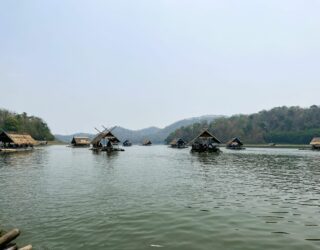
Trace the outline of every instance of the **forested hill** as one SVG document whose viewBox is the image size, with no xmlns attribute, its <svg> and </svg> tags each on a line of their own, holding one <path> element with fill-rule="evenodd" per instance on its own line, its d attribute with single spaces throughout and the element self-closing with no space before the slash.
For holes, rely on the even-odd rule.
<svg viewBox="0 0 320 250">
<path fill-rule="evenodd" d="M 143 129 L 138 130 L 134 130 L 128 129 L 118 126 L 112 131 L 114 135 L 118 137 L 122 142 L 127 139 L 128 139 L 135 144 L 141 144 L 145 139 L 149 139 L 154 144 L 163 144 L 168 135 L 177 129 L 183 126 L 187 126 L 194 123 L 199 122 L 204 122 L 202 121 L 210 122 L 217 118 L 222 116 L 210 115 L 206 115 L 204 116 L 196 117 L 180 120 L 169 125 L 164 128 L 151 127 Z M 95 136 L 94 134 L 84 133 L 76 133 L 71 135 L 61 135 L 57 134 L 55 135 L 56 139 L 64 142 L 69 143 L 73 136 L 87 136 L 91 138 Z"/>
<path fill-rule="evenodd" d="M 219 118 L 210 123 L 197 123 L 184 127 L 178 129 L 167 137 L 166 142 L 170 142 L 172 139 L 180 137 L 187 141 L 189 141 L 199 134 L 203 128 L 207 128 L 212 132 L 223 142 L 225 142 L 234 137 L 238 137 L 246 143 L 277 143 L 300 144 L 307 144 L 315 136 L 320 136 L 320 106 L 313 105 L 309 108 L 291 107 L 280 107 L 274 108 L 268 111 L 262 111 L 258 113 L 249 115 L 237 115 L 227 118 Z"/>
<path fill-rule="evenodd" d="M 29 116 L 25 113 L 19 114 L 13 113 L 3 109 L 0 109 L 0 131 L 3 130 L 9 132 L 25 132 L 30 134 L 34 139 L 39 140 L 54 140 L 54 136 L 52 135 L 50 130 L 46 123 L 40 118 L 32 116 Z"/>
</svg>

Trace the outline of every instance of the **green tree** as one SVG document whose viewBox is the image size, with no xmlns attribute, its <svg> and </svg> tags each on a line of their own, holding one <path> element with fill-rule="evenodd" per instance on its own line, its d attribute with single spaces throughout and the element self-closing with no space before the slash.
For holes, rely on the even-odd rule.
<svg viewBox="0 0 320 250">
<path fill-rule="evenodd" d="M 0 108 L 0 129 L 10 132 L 24 132 L 28 133 L 34 138 L 38 140 L 54 140 L 54 137 L 51 132 L 47 124 L 40 118 L 32 116 L 28 116 L 27 113 L 18 114 L 10 112 L 6 110 L 1 110 Z"/>
<path fill-rule="evenodd" d="M 18 120 L 14 117 L 9 116 L 4 122 L 4 126 L 3 126 L 4 128 L 3 129 L 7 131 L 18 131 L 19 123 L 18 125 Z"/>
<path fill-rule="evenodd" d="M 219 118 L 207 125 L 210 131 L 214 133 L 221 141 L 225 142 L 234 137 L 239 137 L 246 143 L 268 143 L 272 142 L 279 143 L 293 143 L 297 144 L 304 143 L 309 143 L 313 136 L 320 136 L 320 107 L 315 105 L 314 105 L 309 108 L 291 107 L 277 107 L 268 111 L 264 110 L 258 113 L 249 115 L 237 115 L 227 118 Z M 190 140 L 205 127 L 201 124 L 197 123 L 187 127 L 181 128 L 169 135 L 167 141 L 177 137 L 181 137 L 185 140 Z"/>
</svg>

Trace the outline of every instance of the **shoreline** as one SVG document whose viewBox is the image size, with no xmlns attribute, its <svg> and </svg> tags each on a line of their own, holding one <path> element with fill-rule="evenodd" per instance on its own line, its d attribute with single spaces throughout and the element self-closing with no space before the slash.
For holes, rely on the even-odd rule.
<svg viewBox="0 0 320 250">
<path fill-rule="evenodd" d="M 312 150 L 310 145 L 306 144 L 277 144 L 273 145 L 265 144 L 245 144 L 244 147 L 247 148 L 282 148 L 295 149 Z M 48 141 L 48 144 L 43 146 L 60 145 L 69 145 L 69 144 L 64 142 L 58 141 Z M 168 146 L 168 144 L 162 144 L 158 143 L 160 144 L 154 144 L 154 146 L 159 146 L 163 145 L 164 146 Z M 226 144 L 221 144 L 217 147 L 223 148 L 226 147 Z M 142 146 L 139 144 L 133 144 L 133 146 Z"/>
<path fill-rule="evenodd" d="M 303 144 L 278 144 L 274 145 L 262 144 L 245 144 L 244 147 L 249 148 L 280 148 L 297 149 L 306 149 L 304 150 L 310 149 L 311 151 L 311 147 L 309 145 Z"/>
</svg>

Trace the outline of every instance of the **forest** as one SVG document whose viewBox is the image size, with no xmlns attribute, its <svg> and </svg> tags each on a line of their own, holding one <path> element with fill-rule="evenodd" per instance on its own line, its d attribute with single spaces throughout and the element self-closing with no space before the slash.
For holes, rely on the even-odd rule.
<svg viewBox="0 0 320 250">
<path fill-rule="evenodd" d="M 210 123 L 206 122 L 197 123 L 184 127 L 178 129 L 167 137 L 166 142 L 168 143 L 175 138 L 181 138 L 187 141 L 191 140 L 201 132 L 205 128 L 214 133 L 222 142 L 226 142 L 234 137 L 238 137 L 245 143 L 250 143 L 254 144 L 267 143 L 294 144 L 308 144 L 313 137 L 320 136 L 320 106 L 314 105 L 308 108 L 295 107 L 277 107 L 267 111 L 264 110 L 254 114 L 246 115 L 236 115 L 229 117 L 224 117 L 216 119 Z"/>
<path fill-rule="evenodd" d="M 47 124 L 40 118 L 33 116 L 28 116 L 27 113 L 18 114 L 4 109 L 0 109 L 0 131 L 26 133 L 30 134 L 34 139 L 39 140 L 46 140 L 50 141 L 55 139 L 51 132 Z"/>
</svg>

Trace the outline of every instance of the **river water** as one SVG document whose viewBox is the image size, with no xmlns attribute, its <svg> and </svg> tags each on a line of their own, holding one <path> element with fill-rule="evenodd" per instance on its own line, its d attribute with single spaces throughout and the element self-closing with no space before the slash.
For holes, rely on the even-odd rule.
<svg viewBox="0 0 320 250">
<path fill-rule="evenodd" d="M 191 154 L 189 149 L 171 149 L 165 146 L 153 146 L 149 147 L 135 146 L 126 149 L 126 151 L 108 155 L 104 153 L 96 154 L 87 149 L 75 149 L 62 146 L 49 146 L 27 153 L 0 155 L 0 227 L 7 229 L 18 226 L 23 232 L 18 242 L 33 244 L 35 250 L 80 249 L 107 249 L 118 250 L 171 249 L 178 250 L 241 249 L 245 250 L 270 249 L 320 249 L 320 153 L 316 152 L 291 149 L 249 149 L 241 151 L 224 150 L 220 155 L 207 155 Z"/>
</svg>

